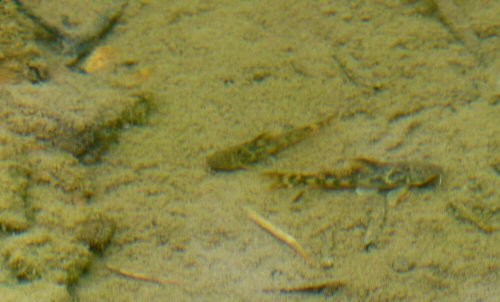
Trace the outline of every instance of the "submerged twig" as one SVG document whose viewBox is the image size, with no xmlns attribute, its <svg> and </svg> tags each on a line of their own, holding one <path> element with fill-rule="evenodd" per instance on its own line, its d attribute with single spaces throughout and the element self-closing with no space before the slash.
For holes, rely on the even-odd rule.
<svg viewBox="0 0 500 302">
<path fill-rule="evenodd" d="M 289 246 L 298 254 L 308 263 L 314 266 L 317 265 L 313 262 L 304 249 L 296 239 L 291 235 L 287 233 L 275 226 L 269 221 L 250 208 L 244 208 L 247 213 L 248 217 L 255 223 L 276 238 Z"/>
<path fill-rule="evenodd" d="M 343 286 L 345 282 L 337 280 L 328 280 L 312 283 L 302 284 L 289 287 L 268 288 L 263 290 L 264 292 L 293 293 L 317 293 L 321 292 L 325 290 L 334 291 Z"/>
<path fill-rule="evenodd" d="M 108 264 L 106 264 L 106 268 L 112 272 L 124 277 L 135 280 L 147 282 L 154 283 L 161 285 L 172 284 L 179 284 L 180 282 L 176 280 L 159 278 L 146 276 L 146 275 L 134 272 L 127 271 L 123 269 L 119 268 L 117 268 Z"/>
</svg>

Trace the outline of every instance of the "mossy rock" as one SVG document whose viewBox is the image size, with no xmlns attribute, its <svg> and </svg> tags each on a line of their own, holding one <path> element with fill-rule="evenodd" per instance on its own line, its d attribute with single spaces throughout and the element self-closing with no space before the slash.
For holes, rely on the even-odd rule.
<svg viewBox="0 0 500 302">
<path fill-rule="evenodd" d="M 150 100 L 148 95 L 140 93 L 125 95 L 121 90 L 102 85 L 98 80 L 80 74 L 69 74 L 62 79 L 52 81 L 41 85 L 21 84 L 13 86 L 0 87 L 0 98 L 2 102 L 0 109 L 0 125 L 15 133 L 35 137 L 40 141 L 79 158 L 97 158 L 115 140 L 120 130 L 127 125 L 139 123 L 144 120 L 149 110 Z"/>
<path fill-rule="evenodd" d="M 27 302 L 31 301 L 42 302 L 63 302 L 74 301 L 66 286 L 42 281 L 37 282 L 13 284 L 0 285 L 0 293 L 2 294 L 1 301 L 4 302 Z"/>
<path fill-rule="evenodd" d="M 14 231 L 22 231 L 27 229 L 29 225 L 28 220 L 26 216 L 25 199 L 27 184 L 27 179 L 26 172 L 20 164 L 12 160 L 4 160 L 0 162 L 0 226 L 3 230 Z"/>
<path fill-rule="evenodd" d="M 32 281 L 39 279 L 62 284 L 70 284 L 76 282 L 79 278 L 81 274 L 90 263 L 91 258 L 91 254 L 85 246 L 80 243 L 72 241 L 69 237 L 44 230 L 33 230 L 18 236 L 13 236 L 8 239 L 2 249 L 2 254 L 5 259 L 5 264 L 17 278 L 21 280 Z"/>
<path fill-rule="evenodd" d="M 77 238 L 90 247 L 93 251 L 101 251 L 105 249 L 109 243 L 114 233 L 115 229 L 115 222 L 101 213 L 97 212 L 91 212 L 78 222 L 75 228 L 75 233 Z"/>
<path fill-rule="evenodd" d="M 33 182 L 39 184 L 48 184 L 61 190 L 68 193 L 78 192 L 85 196 L 90 196 L 92 193 L 92 188 L 87 169 L 79 161 L 79 160 L 69 153 L 57 150 L 44 150 L 30 153 L 27 159 L 32 171 L 30 177 Z"/>
<path fill-rule="evenodd" d="M 105 1 L 85 0 L 65 0 L 64 5 L 58 0 L 16 0 L 20 8 L 28 15 L 46 28 L 50 28 L 53 33 L 57 36 L 58 40 L 62 45 L 64 53 L 76 55 L 84 53 L 91 47 L 92 43 L 97 40 L 112 27 L 114 23 L 118 20 L 127 4 L 128 0 L 109 0 Z"/>
<path fill-rule="evenodd" d="M 48 78 L 48 67 L 46 63 L 42 58 L 42 52 L 39 47 L 35 44 L 35 40 L 43 34 L 43 29 L 38 26 L 27 16 L 20 13 L 14 1 L 5 0 L 0 2 L 0 84 L 21 81 L 25 79 L 34 82 L 38 82 L 43 81 Z"/>
</svg>

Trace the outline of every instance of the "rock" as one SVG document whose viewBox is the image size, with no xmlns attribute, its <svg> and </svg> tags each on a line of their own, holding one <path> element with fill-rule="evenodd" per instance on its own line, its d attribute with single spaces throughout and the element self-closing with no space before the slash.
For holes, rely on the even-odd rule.
<svg viewBox="0 0 500 302">
<path fill-rule="evenodd" d="M 36 184 L 48 184 L 59 189 L 67 193 L 80 193 L 83 197 L 92 195 L 92 188 L 87 169 L 73 156 L 69 153 L 57 150 L 41 150 L 30 153 L 27 157 L 27 161 L 31 168 L 30 180 Z"/>
<path fill-rule="evenodd" d="M 41 281 L 27 284 L 9 284 L 9 286 L 1 288 L 2 298 L 2 302 L 28 302 L 32 301 L 43 302 L 63 302 L 74 301 L 65 286 Z"/>
<path fill-rule="evenodd" d="M 26 170 L 18 163 L 13 160 L 0 159 L 0 226 L 3 230 L 16 231 L 21 231 L 26 230 L 30 225 L 26 216 L 26 212 L 24 196 L 26 195 L 27 179 Z"/>
<path fill-rule="evenodd" d="M 115 223 L 110 219 L 101 213 L 97 212 L 91 212 L 83 219 L 77 223 L 75 230 L 76 235 L 78 239 L 89 246 L 92 250 L 97 251 L 102 251 L 109 243 L 114 233 L 115 229 Z"/>
<path fill-rule="evenodd" d="M 93 0 L 66 0 L 62 6 L 59 0 L 16 0 L 22 10 L 58 36 L 63 44 L 65 53 L 70 53 L 75 54 L 85 51 L 87 44 L 98 39 L 109 30 L 122 13 L 122 12 L 128 1 L 123 0 L 97 1 Z"/>
<path fill-rule="evenodd" d="M 15 85 L 6 85 L 0 88 L 0 124 L 15 133 L 35 136 L 38 140 L 47 142 L 58 149 L 69 152 L 75 156 L 81 156 L 87 153 L 99 154 L 115 137 L 120 128 L 127 125 L 140 122 L 146 115 L 148 108 L 148 99 L 141 95 L 124 95 L 122 91 L 98 84 L 95 80 L 89 77 L 74 73 L 40 85 L 23 84 Z"/>
<path fill-rule="evenodd" d="M 0 84 L 16 83 L 24 80 L 28 80 L 34 83 L 43 81 L 48 78 L 48 68 L 47 64 L 43 58 L 41 49 L 35 42 L 36 37 L 40 34 L 36 24 L 26 16 L 19 13 L 12 1 L 0 1 Z"/>
<path fill-rule="evenodd" d="M 40 279 L 61 284 L 71 284 L 77 281 L 84 269 L 90 264 L 91 254 L 82 244 L 72 241 L 61 234 L 57 234 L 43 229 L 31 230 L 18 236 L 13 236 L 6 240 L 2 250 L 2 255 L 5 259 L 6 265 L 18 279 L 30 281 Z"/>
</svg>

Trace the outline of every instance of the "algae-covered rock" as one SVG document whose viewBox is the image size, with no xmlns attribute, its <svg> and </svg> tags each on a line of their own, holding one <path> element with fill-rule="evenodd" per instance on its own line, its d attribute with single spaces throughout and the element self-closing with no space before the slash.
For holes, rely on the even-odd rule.
<svg viewBox="0 0 500 302">
<path fill-rule="evenodd" d="M 37 26 L 30 18 L 20 13 L 13 1 L 6 0 L 0 2 L 0 84 L 16 82 L 26 79 L 32 82 L 38 82 L 47 79 L 48 75 L 48 68 L 46 63 L 42 57 L 42 52 L 38 46 L 34 42 L 37 36 L 41 35 L 42 29 Z"/>
<path fill-rule="evenodd" d="M 40 151 L 32 152 L 27 157 L 27 161 L 30 165 L 32 171 L 30 175 L 31 181 L 38 184 L 40 183 L 44 183 L 62 190 L 65 192 L 79 192 L 85 196 L 90 196 L 92 192 L 91 186 L 87 169 L 80 163 L 78 159 L 68 153 L 57 150 L 42 150 Z"/>
<path fill-rule="evenodd" d="M 99 212 L 89 212 L 86 216 L 79 220 L 78 220 L 74 231 L 77 238 L 90 247 L 93 251 L 102 251 L 109 243 L 114 233 L 115 229 L 115 225 L 114 221 L 107 217 L 103 214 Z"/>
<path fill-rule="evenodd" d="M 33 224 L 44 227 L 48 229 L 53 229 L 66 232 L 68 230 L 72 228 L 76 220 L 80 219 L 91 207 L 86 200 L 74 193 L 68 193 L 49 185 L 39 184 L 35 184 L 29 188 L 29 209 L 32 213 L 33 220 Z"/>
<path fill-rule="evenodd" d="M 30 281 L 40 279 L 51 282 L 69 284 L 76 282 L 86 267 L 90 264 L 91 254 L 81 243 L 72 241 L 66 236 L 45 230 L 40 229 L 38 230 L 32 230 L 17 236 L 13 236 L 7 239 L 1 252 L 5 260 L 6 265 L 18 279 Z"/>
<path fill-rule="evenodd" d="M 29 224 L 28 220 L 26 216 L 25 198 L 27 183 L 26 171 L 21 165 L 13 160 L 0 160 L 0 226 L 3 230 L 16 231 L 22 231 L 28 228 Z"/>
<path fill-rule="evenodd" d="M 1 301 L 4 302 L 34 302 L 32 301 L 41 302 L 65 302 L 74 301 L 71 296 L 66 286 L 56 284 L 42 281 L 35 282 L 24 284 L 14 284 L 0 285 Z"/>
<path fill-rule="evenodd" d="M 15 133 L 35 136 L 38 140 L 46 142 L 61 150 L 69 152 L 76 156 L 81 156 L 87 153 L 99 153 L 115 138 L 119 129 L 126 125 L 141 122 L 148 111 L 148 99 L 142 95 L 124 95 L 122 91 L 102 85 L 95 80 L 84 75 L 74 74 L 69 74 L 63 78 L 55 79 L 49 82 L 39 85 L 24 84 L 0 87 L 0 123 Z"/>
<path fill-rule="evenodd" d="M 26 13 L 52 31 L 56 33 L 65 48 L 65 53 L 77 53 L 85 50 L 86 44 L 96 40 L 112 27 L 113 23 L 119 18 L 128 0 L 109 0 L 105 1 L 85 0 L 66 0 L 62 6 L 60 0 L 18 0 L 19 5 Z"/>
</svg>

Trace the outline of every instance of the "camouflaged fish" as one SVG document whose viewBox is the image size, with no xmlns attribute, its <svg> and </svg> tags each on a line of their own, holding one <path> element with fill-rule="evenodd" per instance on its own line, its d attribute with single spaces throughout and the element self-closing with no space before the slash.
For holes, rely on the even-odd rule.
<svg viewBox="0 0 500 302">
<path fill-rule="evenodd" d="M 441 179 L 443 172 L 442 168 L 436 165 L 430 163 L 416 162 L 401 162 L 387 163 L 365 158 L 358 158 L 350 161 L 350 165 L 348 169 L 333 172 L 327 171 L 316 173 L 307 174 L 275 172 L 266 172 L 265 175 L 269 176 L 275 180 L 274 187 L 299 187 L 329 189 L 352 189 L 361 188 L 383 190 L 390 190 L 402 187 L 421 187 L 435 182 Z"/>
<path fill-rule="evenodd" d="M 302 141 L 323 127 L 329 124 L 332 119 L 338 115 L 332 115 L 326 119 L 314 124 L 295 128 L 289 131 L 277 134 L 263 133 L 251 140 L 229 148 L 214 153 L 208 156 L 207 163 L 210 168 L 215 171 L 231 171 L 246 168 L 279 152 L 290 146 L 294 145 Z"/>
</svg>

